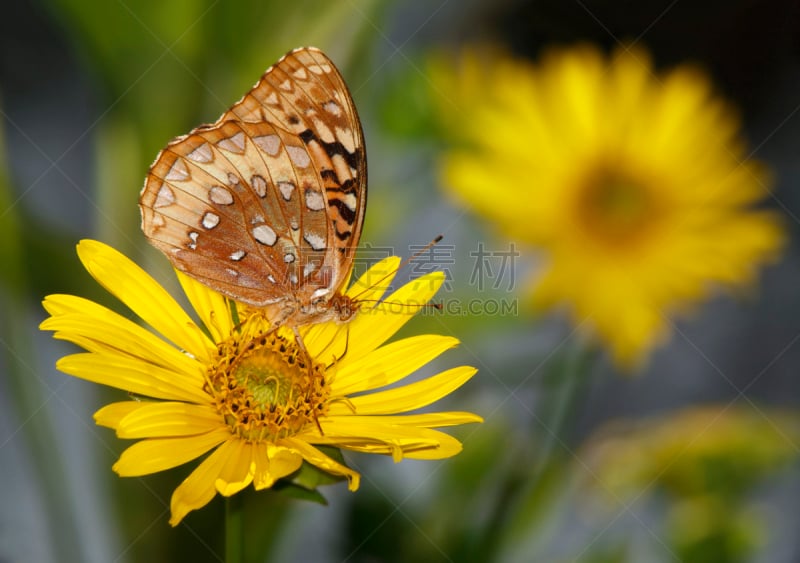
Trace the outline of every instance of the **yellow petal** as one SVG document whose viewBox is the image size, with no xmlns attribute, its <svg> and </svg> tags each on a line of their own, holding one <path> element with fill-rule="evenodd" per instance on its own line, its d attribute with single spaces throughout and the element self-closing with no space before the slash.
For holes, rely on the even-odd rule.
<svg viewBox="0 0 800 563">
<path fill-rule="evenodd" d="M 364 429 L 368 428 L 373 424 L 427 428 L 431 428 L 460 425 L 470 423 L 483 423 L 483 418 L 475 414 L 467 412 L 448 411 L 441 412 L 395 415 L 339 415 L 327 416 L 320 419 L 321 424 L 325 424 L 330 419 L 341 421 L 349 421 L 357 424 L 361 424 Z"/>
<path fill-rule="evenodd" d="M 346 395 L 389 385 L 409 375 L 435 358 L 445 351 L 458 345 L 459 341 L 455 338 L 437 335 L 421 335 L 393 342 L 353 361 L 344 360 L 337 368 L 332 383 L 332 390 L 335 394 Z"/>
<path fill-rule="evenodd" d="M 253 481 L 255 490 L 262 490 L 270 487 L 274 484 L 275 480 L 270 472 L 270 461 L 267 452 L 267 444 L 263 442 L 258 442 L 253 445 L 253 456 L 254 470 Z"/>
<path fill-rule="evenodd" d="M 374 350 L 392 336 L 422 308 L 428 303 L 444 281 L 445 277 L 442 272 L 431 272 L 405 285 L 386 298 L 383 302 L 371 308 L 362 308 L 356 317 L 346 327 L 349 332 L 348 337 L 348 356 L 355 357 L 360 357 Z"/>
<path fill-rule="evenodd" d="M 144 440 L 136 443 L 125 450 L 112 468 L 116 472 L 123 477 L 146 475 L 181 465 L 202 455 L 231 437 L 230 432 L 226 427 L 200 435 L 176 438 L 160 438 Z"/>
<path fill-rule="evenodd" d="M 299 469 L 303 461 L 303 457 L 297 452 L 285 447 L 273 444 L 267 444 L 267 450 L 270 461 L 270 471 L 274 480 L 282 478 L 290 474 Z"/>
<path fill-rule="evenodd" d="M 123 401 L 109 404 L 95 412 L 94 417 L 95 423 L 100 426 L 116 429 L 120 421 L 129 414 L 141 408 L 145 407 L 149 403 L 138 401 Z"/>
<path fill-rule="evenodd" d="M 336 363 L 343 355 L 348 345 L 347 325 L 340 325 L 334 322 L 328 322 L 326 323 L 314 324 L 300 329 L 300 333 L 304 344 L 310 355 L 323 363 Z"/>
<path fill-rule="evenodd" d="M 424 449 L 405 451 L 404 456 L 410 459 L 431 460 L 448 458 L 457 455 L 462 451 L 463 447 L 460 441 L 453 437 L 447 434 L 433 430 L 429 430 L 438 434 L 437 440 L 438 442 L 438 447 L 431 449 Z"/>
<path fill-rule="evenodd" d="M 210 405 L 196 405 L 179 402 L 151 402 L 125 416 L 117 427 L 117 437 L 132 439 L 154 437 L 170 437 L 187 436 L 206 433 L 223 426 L 224 421 L 221 415 Z"/>
<path fill-rule="evenodd" d="M 114 387 L 128 392 L 159 399 L 185 401 L 207 404 L 211 399 L 202 389 L 202 384 L 195 378 L 179 372 L 175 372 L 153 365 L 141 360 L 122 356 L 107 356 L 97 353 L 82 353 L 63 357 L 57 362 L 56 367 L 65 373 L 93 382 Z"/>
<path fill-rule="evenodd" d="M 220 469 L 219 474 L 215 482 L 215 486 L 217 491 L 224 496 L 230 496 L 240 491 L 252 482 L 254 473 L 252 469 L 253 451 L 252 445 L 240 439 L 234 439 L 227 442 L 227 451 L 224 463 Z"/>
<path fill-rule="evenodd" d="M 390 256 L 373 265 L 350 287 L 346 293 L 347 296 L 357 301 L 368 302 L 379 300 L 383 295 L 391 284 L 398 270 L 400 262 L 400 258 L 396 256 Z"/>
<path fill-rule="evenodd" d="M 203 461 L 175 490 L 171 499 L 171 512 L 170 525 L 175 526 L 191 511 L 201 508 L 213 499 L 216 494 L 216 481 L 225 464 L 228 457 L 228 453 L 233 443 L 240 441 L 228 435 L 229 440 L 224 443 Z"/>
<path fill-rule="evenodd" d="M 170 345 L 154 334 L 120 315 L 87 299 L 68 295 L 50 295 L 43 302 L 43 306 L 52 316 L 41 323 L 40 329 L 56 331 L 55 338 L 71 341 L 91 352 L 107 353 L 112 351 L 118 354 L 138 357 L 156 365 L 184 373 L 202 375 L 204 368 L 194 359 Z"/>
<path fill-rule="evenodd" d="M 170 341 L 202 361 L 208 361 L 215 348 L 199 328 L 164 288 L 136 264 L 114 249 L 97 241 L 85 239 L 78 244 L 78 252 L 80 259 L 92 277 L 110 293 L 119 299 L 141 318 Z"/>
<path fill-rule="evenodd" d="M 254 445 L 254 486 L 258 491 L 272 486 L 276 480 L 287 476 L 299 469 L 304 459 L 298 452 L 288 448 L 269 443 L 259 443 Z"/>
<path fill-rule="evenodd" d="M 234 324 L 231 318 L 228 300 L 222 295 L 214 291 L 178 270 L 175 270 L 178 279 L 189 301 L 215 342 L 220 342 L 229 336 L 233 330 Z"/>
<path fill-rule="evenodd" d="M 433 448 L 437 446 L 436 435 L 429 433 L 430 429 L 408 427 L 382 423 L 379 417 L 327 417 L 320 420 L 323 430 L 322 435 L 312 429 L 296 436 L 306 439 L 309 443 L 331 445 L 347 448 L 362 445 L 371 445 L 383 448 L 396 448 L 401 451 L 405 448 L 412 449 Z M 380 453 L 386 453 L 391 450 L 384 450 Z"/>
<path fill-rule="evenodd" d="M 476 369 L 469 366 L 461 366 L 446 371 L 431 377 L 401 387 L 350 398 L 347 404 L 340 402 L 335 402 L 330 405 L 329 413 L 331 416 L 338 415 L 353 414 L 351 407 L 355 408 L 355 414 L 361 415 L 380 414 L 391 414 L 405 412 L 426 406 L 447 395 L 462 385 L 476 373 Z"/>
<path fill-rule="evenodd" d="M 412 457 L 418 459 L 438 459 L 453 456 L 461 451 L 461 445 L 459 441 L 445 433 L 427 428 L 403 426 L 382 423 L 379 417 L 328 417 L 320 421 L 323 426 L 324 436 L 309 434 L 306 438 L 310 443 L 332 445 L 350 450 L 391 455 L 395 461 L 399 461 L 404 457 Z"/>
<path fill-rule="evenodd" d="M 349 490 L 353 491 L 357 490 L 360 484 L 360 475 L 356 472 L 330 458 L 303 440 L 289 438 L 282 441 L 279 445 L 283 445 L 290 449 L 298 452 L 307 461 L 313 465 L 329 473 L 342 476 L 348 478 L 348 486 Z"/>
</svg>

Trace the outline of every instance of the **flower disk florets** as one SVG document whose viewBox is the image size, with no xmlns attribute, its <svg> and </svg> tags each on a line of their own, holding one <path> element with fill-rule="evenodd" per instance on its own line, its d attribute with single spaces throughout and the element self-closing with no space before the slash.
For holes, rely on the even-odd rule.
<svg viewBox="0 0 800 563">
<path fill-rule="evenodd" d="M 326 414 L 330 389 L 325 377 L 325 367 L 307 356 L 293 338 L 278 334 L 276 330 L 267 331 L 255 336 L 246 332 L 237 332 L 219 345 L 217 361 L 209 367 L 209 391 L 216 401 L 217 409 L 235 434 L 249 441 L 272 441 L 294 435 Z"/>
</svg>

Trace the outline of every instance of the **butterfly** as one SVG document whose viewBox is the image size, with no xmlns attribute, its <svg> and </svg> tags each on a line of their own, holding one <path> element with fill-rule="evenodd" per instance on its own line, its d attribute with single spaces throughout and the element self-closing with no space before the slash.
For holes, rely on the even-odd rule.
<svg viewBox="0 0 800 563">
<path fill-rule="evenodd" d="M 364 219 L 367 193 L 366 153 L 362 128 L 349 90 L 332 61 L 317 48 L 305 47 L 293 50 L 268 69 L 252 89 L 211 125 L 202 125 L 170 141 L 152 163 L 139 198 L 143 231 L 150 243 L 162 251 L 176 268 L 231 299 L 265 310 L 272 326 L 291 326 L 299 339 L 297 327 L 329 321 L 345 322 L 354 316 L 358 304 L 342 293 L 351 270 Z"/>
</svg>

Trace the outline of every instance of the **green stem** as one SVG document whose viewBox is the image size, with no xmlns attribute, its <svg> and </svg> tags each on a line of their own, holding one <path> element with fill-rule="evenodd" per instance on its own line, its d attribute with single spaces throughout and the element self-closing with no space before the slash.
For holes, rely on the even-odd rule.
<svg viewBox="0 0 800 563">
<path fill-rule="evenodd" d="M 587 365 L 593 355 L 593 348 L 587 349 L 584 343 L 571 348 L 567 353 L 564 361 L 560 382 L 552 399 L 552 405 L 545 414 L 545 438 L 542 450 L 539 456 L 539 462 L 532 478 L 537 479 L 551 463 L 556 445 L 562 442 L 567 419 L 574 411 L 575 404 L 587 379 L 587 375 L 590 370 Z"/>
<path fill-rule="evenodd" d="M 225 498 L 225 563 L 240 563 L 244 561 L 244 495 L 240 493 Z"/>
<path fill-rule="evenodd" d="M 582 343 L 569 349 L 560 366 L 555 392 L 545 394 L 549 404 L 541 409 L 542 415 L 537 417 L 537 423 L 545 427 L 544 431 L 536 431 L 534 435 L 544 435 L 536 457 L 536 462 L 532 462 L 528 448 L 520 448 L 508 473 L 494 508 L 493 517 L 489 519 L 490 524 L 484 534 L 481 544 L 476 551 L 480 555 L 474 560 L 487 561 L 495 560 L 502 545 L 517 531 L 521 520 L 530 522 L 531 518 L 525 516 L 540 512 L 531 503 L 547 502 L 546 488 L 550 486 L 551 480 L 548 476 L 558 461 L 557 446 L 564 441 L 564 434 L 578 399 L 591 371 L 589 363 L 594 356 L 594 349 Z"/>
</svg>

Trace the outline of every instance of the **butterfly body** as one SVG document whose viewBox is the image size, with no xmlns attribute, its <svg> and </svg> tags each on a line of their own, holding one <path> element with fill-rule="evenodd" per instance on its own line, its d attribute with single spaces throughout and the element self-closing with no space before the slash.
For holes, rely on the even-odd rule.
<svg viewBox="0 0 800 563">
<path fill-rule="evenodd" d="M 360 307 L 360 303 L 341 293 L 336 292 L 329 299 L 319 298 L 309 303 L 304 302 L 300 299 L 282 302 L 280 308 L 268 308 L 267 316 L 274 326 L 283 326 L 298 327 L 313 324 L 328 322 L 334 322 L 338 324 L 343 324 L 348 322 L 353 318 Z"/>
<path fill-rule="evenodd" d="M 159 153 L 148 174 L 140 198 L 143 231 L 151 243 L 162 251 L 175 267 L 229 298 L 264 310 L 273 325 L 295 327 L 327 321 L 347 322 L 354 314 L 358 305 L 343 294 L 362 228 L 366 202 L 366 157 L 362 130 L 353 101 L 342 78 L 331 61 L 317 48 L 301 48 L 290 52 L 268 70 L 254 87 L 216 121 L 174 139 Z"/>
</svg>

